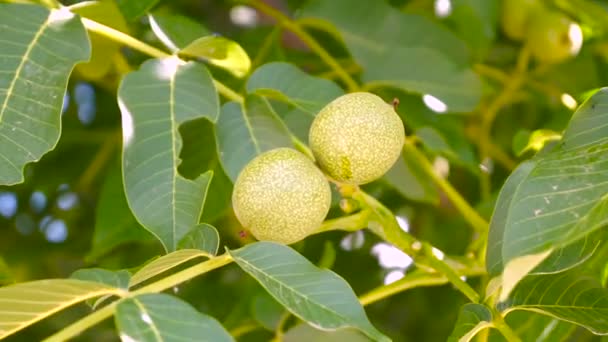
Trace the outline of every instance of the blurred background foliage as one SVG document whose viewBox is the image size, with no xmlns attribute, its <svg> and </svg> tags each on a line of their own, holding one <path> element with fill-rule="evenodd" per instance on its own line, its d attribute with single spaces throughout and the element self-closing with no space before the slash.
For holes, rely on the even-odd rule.
<svg viewBox="0 0 608 342">
<path fill-rule="evenodd" d="M 372 68 L 376 75 L 414 70 L 424 61 L 406 56 L 385 61 L 368 54 L 360 59 L 369 65 L 358 64 L 351 56 L 348 48 L 334 32 L 346 28 L 371 39 L 382 49 L 399 49 L 395 41 L 414 38 L 424 42 L 428 33 L 404 22 L 388 20 L 403 14 L 429 23 L 437 32 L 450 37 L 453 46 L 435 46 L 449 58 L 454 74 L 438 73 L 449 84 L 467 64 L 480 77 L 481 99 L 454 98 L 457 111 L 434 98 L 380 85 L 372 90 L 386 99 L 399 98 L 398 110 L 408 131 L 421 140 L 436 169 L 489 219 L 498 191 L 519 160 L 526 158 L 563 131 L 574 109 L 593 90 L 608 82 L 608 4 L 600 0 L 547 0 L 546 5 L 579 23 L 585 41 L 575 57 L 553 64 L 533 62 L 527 83 L 508 97 L 490 128 L 482 123 L 483 109 L 500 91 L 515 67 L 522 44 L 507 37 L 500 28 L 501 0 L 452 0 L 328 1 L 269 0 L 264 3 L 292 17 L 300 18 L 316 39 L 355 77 L 373 78 L 372 70 L 363 76 L 363 68 Z M 126 203 L 120 170 L 120 114 L 114 95 L 123 73 L 136 69 L 147 56 L 93 34 L 93 61 L 77 67 L 65 96 L 62 136 L 57 147 L 39 162 L 26 167 L 24 184 L 0 188 L 0 283 L 6 284 L 44 278 L 68 277 L 74 270 L 85 267 L 119 269 L 135 267 L 163 252 L 161 244 L 136 222 Z M 237 41 L 251 58 L 254 69 L 273 60 L 291 63 L 310 74 L 342 82 L 295 34 L 281 28 L 272 17 L 233 0 L 162 0 L 149 9 L 151 16 L 139 16 L 136 8 L 132 18 L 123 10 L 129 1 L 117 1 L 118 8 L 110 1 L 102 1 L 93 8 L 83 7 L 79 13 L 134 36 L 154 46 L 163 47 L 151 30 L 151 22 L 173 29 L 175 42 L 186 42 L 211 32 Z M 385 178 L 364 187 L 397 214 L 402 227 L 451 255 L 465 254 L 472 232 L 444 196 L 407 159 L 396 166 Z M 200 310 L 216 317 L 230 330 L 242 333 L 241 341 L 267 341 L 283 312 L 255 281 L 231 265 L 177 287 L 174 292 Z M 410 258 L 368 233 L 332 232 L 310 237 L 294 247 L 311 261 L 334 270 L 350 283 L 357 295 L 398 279 L 412 266 Z M 367 306 L 368 316 L 379 329 L 398 341 L 444 341 L 451 332 L 464 298 L 449 285 L 411 290 Z M 184 124 L 180 130 L 185 143 L 180 173 L 190 179 L 211 168 L 215 173 L 202 219 L 218 227 L 223 244 L 234 249 L 250 240 L 239 235 L 241 229 L 230 208 L 231 181 L 219 164 L 212 123 L 202 120 Z M 10 337 L 8 341 L 32 341 L 41 339 L 89 310 L 83 304 Z M 305 139 L 309 121 L 277 101 L 274 108 L 296 134 Z M 110 321 L 81 335 L 80 340 L 112 340 L 116 338 Z M 237 90 L 245 89 L 244 81 L 221 68 L 210 65 L 214 77 Z M 321 341 L 323 337 L 310 328 L 299 326 L 285 336 L 290 341 Z M 527 313 L 517 313 L 507 319 L 517 328 L 527 321 L 546 318 Z M 586 332 L 563 322 L 573 341 L 594 339 Z M 342 338 L 354 341 L 363 337 L 342 331 Z M 329 28 L 312 17 L 329 19 L 336 26 Z M 336 204 L 329 215 L 341 215 Z M 372 5 L 374 15 L 364 16 Z M 61 1 L 66 6 L 77 2 Z"/>
</svg>

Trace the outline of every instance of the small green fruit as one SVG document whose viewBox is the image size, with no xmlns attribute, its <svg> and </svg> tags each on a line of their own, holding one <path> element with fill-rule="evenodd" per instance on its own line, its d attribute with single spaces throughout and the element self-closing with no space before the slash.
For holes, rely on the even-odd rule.
<svg viewBox="0 0 608 342">
<path fill-rule="evenodd" d="M 516 41 L 523 41 L 527 35 L 529 22 L 533 14 L 543 9 L 542 3 L 538 0 L 502 0 L 501 19 L 500 21 L 502 29 L 506 36 Z"/>
<path fill-rule="evenodd" d="M 321 168 L 333 179 L 340 182 L 350 184 L 362 184 L 371 182 L 379 178 L 389 170 L 398 158 L 404 143 L 405 134 L 403 124 L 393 107 L 374 94 L 359 92 L 341 96 L 330 103 L 319 112 L 312 124 L 309 134 L 309 141 L 311 149 Z"/>
<path fill-rule="evenodd" d="M 558 12 L 552 11 L 545 11 L 534 16 L 530 23 L 528 38 L 528 44 L 531 55 L 540 62 L 547 63 L 559 63 L 576 54 L 578 50 L 570 34 L 571 25 L 576 24 L 564 15 Z"/>
<path fill-rule="evenodd" d="M 331 192 L 328 181 L 323 174 L 308 157 L 297 151 L 287 148 L 278 148 L 264 153 L 256 157 L 242 170 L 237 179 L 234 187 L 232 199 L 234 211 L 241 224 L 250 231 L 256 239 L 274 241 L 286 244 L 294 243 L 303 239 L 314 232 L 321 225 L 329 210 L 331 202 Z"/>
</svg>

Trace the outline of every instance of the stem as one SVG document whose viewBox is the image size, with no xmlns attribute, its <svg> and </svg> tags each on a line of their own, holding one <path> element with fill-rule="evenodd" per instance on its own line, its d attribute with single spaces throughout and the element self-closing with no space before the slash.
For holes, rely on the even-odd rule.
<svg viewBox="0 0 608 342">
<path fill-rule="evenodd" d="M 81 192 L 86 192 L 94 181 L 99 173 L 107 162 L 112 156 L 115 148 L 120 144 L 120 131 L 118 131 L 109 136 L 103 144 L 85 171 L 84 171 L 79 180 L 76 188 Z"/>
<path fill-rule="evenodd" d="M 166 58 L 172 55 L 145 43 L 131 36 L 120 31 L 86 18 L 81 18 L 83 24 L 88 31 L 94 32 L 111 40 L 125 45 L 144 54 L 157 58 Z M 216 79 L 213 79 L 214 84 L 217 88 L 218 92 L 228 99 L 241 103 L 243 102 L 243 97 L 233 90 Z"/>
<path fill-rule="evenodd" d="M 266 36 L 263 42 L 251 64 L 251 70 L 255 69 L 259 65 L 261 65 L 263 61 L 268 55 L 275 39 L 281 32 L 279 26 L 273 28 L 271 32 Z"/>
<path fill-rule="evenodd" d="M 524 46 L 521 50 L 516 63 L 515 71 L 506 82 L 501 92 L 490 102 L 482 113 L 480 148 L 480 158 L 483 162 L 489 155 L 492 126 L 497 115 L 502 108 L 510 102 L 525 81 L 530 55 L 528 47 Z M 480 178 L 481 182 L 482 198 L 486 199 L 489 197 L 491 190 L 490 178 L 489 174 L 485 172 L 481 172 Z"/>
<path fill-rule="evenodd" d="M 190 267 L 179 272 L 157 281 L 130 293 L 126 296 L 83 318 L 75 322 L 44 340 L 46 342 L 59 342 L 68 340 L 79 334 L 89 328 L 99 323 L 113 315 L 116 307 L 119 303 L 125 299 L 146 293 L 157 293 L 177 285 L 183 282 L 210 271 L 228 264 L 233 261 L 232 257 L 228 254 L 223 254 Z"/>
<path fill-rule="evenodd" d="M 350 215 L 324 221 L 320 228 L 314 232 L 319 233 L 333 230 L 354 231 L 360 230 L 366 228 L 368 223 L 371 212 L 368 210 L 363 210 L 359 212 L 351 215 Z"/>
<path fill-rule="evenodd" d="M 277 325 L 275 333 L 275 338 L 274 336 L 273 341 L 281 342 L 283 339 L 283 331 L 285 326 L 291 315 L 292 314 L 288 311 L 287 311 L 282 314 L 282 315 Z"/>
<path fill-rule="evenodd" d="M 326 49 L 322 46 L 308 33 L 297 23 L 278 10 L 258 0 L 243 0 L 244 3 L 248 4 L 263 13 L 275 19 L 279 25 L 292 32 L 301 40 L 331 68 L 335 71 L 335 72 L 345 84 L 349 92 L 355 92 L 360 88 L 354 80 L 335 59 L 335 58 L 328 53 Z"/>
<path fill-rule="evenodd" d="M 245 324 L 229 331 L 230 335 L 235 339 L 239 337 L 247 334 L 260 328 L 260 326 L 256 324 L 252 323 L 248 323 L 250 324 Z"/>
<path fill-rule="evenodd" d="M 489 225 L 468 203 L 454 188 L 449 182 L 440 176 L 434 171 L 433 167 L 424 154 L 417 149 L 409 139 L 407 139 L 404 145 L 404 152 L 414 157 L 425 172 L 446 195 L 468 223 L 477 232 L 483 232 L 488 230 Z"/>
<path fill-rule="evenodd" d="M 494 316 L 494 321 L 493 319 L 494 326 L 505 338 L 508 342 L 520 342 L 522 341 L 518 335 L 507 325 L 500 313 L 496 313 Z"/>
</svg>

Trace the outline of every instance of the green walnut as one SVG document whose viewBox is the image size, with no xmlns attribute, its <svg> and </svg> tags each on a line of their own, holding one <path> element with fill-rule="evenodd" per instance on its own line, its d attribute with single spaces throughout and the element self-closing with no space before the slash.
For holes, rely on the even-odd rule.
<svg viewBox="0 0 608 342">
<path fill-rule="evenodd" d="M 318 229 L 324 220 L 329 210 L 331 202 L 331 192 L 328 180 L 309 158 L 297 151 L 287 148 L 278 148 L 261 154 L 248 163 L 238 176 L 234 187 L 232 199 L 234 211 L 239 221 L 256 239 L 272 241 L 288 244 L 294 243 L 303 239 Z"/>
<path fill-rule="evenodd" d="M 309 144 L 316 159 L 321 168 L 334 180 L 348 184 L 364 184 L 376 180 L 386 173 L 398 159 L 404 143 L 405 134 L 403 124 L 393 107 L 374 94 L 358 92 L 341 96 L 330 103 L 319 112 L 312 123 L 309 134 Z"/>
<path fill-rule="evenodd" d="M 501 20 L 500 21 L 502 29 L 506 36 L 516 41 L 523 41 L 527 35 L 529 23 L 533 14 L 543 8 L 542 4 L 540 0 L 502 0 Z"/>
<path fill-rule="evenodd" d="M 527 40 L 531 55 L 538 61 L 544 63 L 558 63 L 563 61 L 576 54 L 578 51 L 580 43 L 575 42 L 572 38 L 571 34 L 571 26 L 576 24 L 566 16 L 558 11 L 546 11 L 537 13 L 531 20 Z"/>
</svg>

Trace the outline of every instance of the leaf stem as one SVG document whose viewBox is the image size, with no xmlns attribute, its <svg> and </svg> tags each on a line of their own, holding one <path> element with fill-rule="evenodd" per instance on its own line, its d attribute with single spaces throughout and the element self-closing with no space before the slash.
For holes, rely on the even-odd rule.
<svg viewBox="0 0 608 342">
<path fill-rule="evenodd" d="M 414 157 L 425 172 L 446 195 L 468 223 L 475 231 L 481 233 L 487 231 L 489 226 L 488 222 L 479 215 L 471 206 L 454 188 L 450 183 L 435 172 L 432 165 L 423 153 L 419 151 L 410 139 L 406 139 L 403 150 L 406 153 Z"/>
<path fill-rule="evenodd" d="M 357 83 L 336 60 L 335 58 L 328 53 L 326 49 L 322 46 L 307 32 L 296 22 L 278 10 L 258 0 L 240 0 L 243 2 L 257 9 L 261 12 L 275 19 L 279 25 L 292 32 L 301 40 L 331 68 L 332 68 L 339 77 L 345 84 L 349 92 L 356 92 L 359 88 Z"/>
<path fill-rule="evenodd" d="M 371 212 L 368 210 L 363 210 L 354 214 L 324 221 L 320 228 L 314 232 L 318 233 L 335 230 L 352 231 L 350 232 L 360 230 L 366 228 Z"/>
<path fill-rule="evenodd" d="M 155 58 L 163 58 L 170 57 L 171 54 L 154 47 L 118 30 L 112 28 L 87 18 L 81 18 L 83 24 L 88 31 L 94 32 L 111 40 L 125 45 L 140 52 Z M 213 79 L 214 84 L 217 88 L 218 92 L 228 99 L 241 103 L 243 102 L 243 97 L 239 94 L 224 84 L 217 80 Z"/>
<path fill-rule="evenodd" d="M 512 330 L 510 326 L 507 325 L 502 316 L 500 313 L 496 313 L 494 316 L 493 324 L 496 329 L 503 335 L 508 342 L 520 342 L 522 341 L 520 337 Z"/>
<path fill-rule="evenodd" d="M 142 294 L 147 293 L 157 293 L 177 285 L 200 275 L 228 264 L 233 261 L 232 257 L 226 253 L 195 265 L 150 284 L 130 293 L 122 298 L 75 322 L 44 340 L 46 342 L 60 342 L 68 340 L 79 334 L 89 328 L 103 321 L 113 315 L 116 307 L 122 300 Z"/>
</svg>

